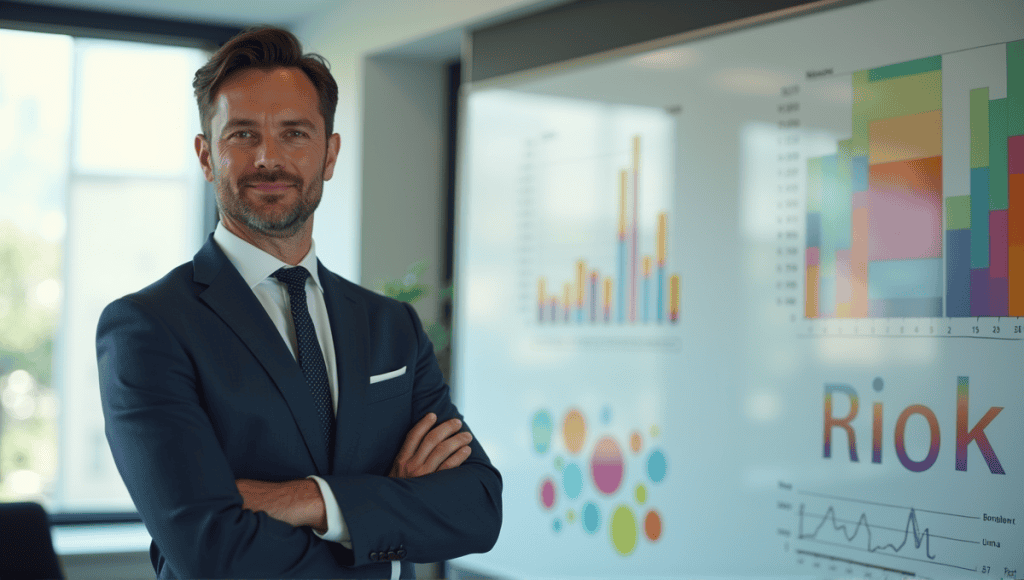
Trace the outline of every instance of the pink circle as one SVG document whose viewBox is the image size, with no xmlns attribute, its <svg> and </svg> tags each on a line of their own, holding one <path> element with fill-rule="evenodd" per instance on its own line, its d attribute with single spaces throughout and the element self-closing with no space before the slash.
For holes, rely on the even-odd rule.
<svg viewBox="0 0 1024 580">
<path fill-rule="evenodd" d="M 545 478 L 542 483 L 540 490 L 540 497 L 542 505 L 547 509 L 552 509 L 555 503 L 555 487 L 553 481 L 549 478 Z"/>
<path fill-rule="evenodd" d="M 622 452 L 615 440 L 609 437 L 604 437 L 597 442 L 591 461 L 591 475 L 598 490 L 605 494 L 612 494 L 617 491 L 624 477 L 624 462 Z"/>
</svg>

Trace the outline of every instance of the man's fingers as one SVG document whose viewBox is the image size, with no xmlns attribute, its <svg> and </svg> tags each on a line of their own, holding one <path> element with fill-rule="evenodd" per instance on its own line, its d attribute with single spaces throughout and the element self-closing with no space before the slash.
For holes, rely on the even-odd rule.
<svg viewBox="0 0 1024 580">
<path fill-rule="evenodd" d="M 436 446 L 424 463 L 428 473 L 432 473 L 440 469 L 442 464 L 463 449 L 469 449 L 468 445 L 472 440 L 472 434 L 468 432 L 464 432 L 451 436 Z"/>
<path fill-rule="evenodd" d="M 462 423 L 458 418 L 453 418 L 432 429 L 423 439 L 413 459 L 414 463 L 419 464 L 425 464 L 436 447 L 456 433 L 462 427 Z"/>
<path fill-rule="evenodd" d="M 467 445 L 460 448 L 443 462 L 440 465 L 437 470 L 438 471 L 454 468 L 462 464 L 471 454 L 471 448 Z"/>
<path fill-rule="evenodd" d="M 406 462 L 415 454 L 427 432 L 436 421 L 438 417 L 433 413 L 428 413 L 409 431 L 395 462 Z"/>
</svg>

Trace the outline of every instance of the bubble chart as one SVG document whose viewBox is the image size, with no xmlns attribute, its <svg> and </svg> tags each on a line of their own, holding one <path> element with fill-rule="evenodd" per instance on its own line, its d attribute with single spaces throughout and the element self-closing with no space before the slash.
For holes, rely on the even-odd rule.
<svg viewBox="0 0 1024 580">
<path fill-rule="evenodd" d="M 639 431 L 634 430 L 631 434 L 630 439 L 630 447 L 633 453 L 639 453 L 642 448 L 642 437 Z"/>
<path fill-rule="evenodd" d="M 659 482 L 663 480 L 665 476 L 667 467 L 665 457 L 661 450 L 656 450 L 648 456 L 647 467 L 648 475 L 652 482 Z"/>
<path fill-rule="evenodd" d="M 552 437 L 553 427 L 551 416 L 546 410 L 540 410 L 534 414 L 532 421 L 532 433 L 534 450 L 539 454 L 543 454 L 549 449 Z"/>
<path fill-rule="evenodd" d="M 601 519 L 600 510 L 596 504 L 592 502 L 587 502 L 581 511 L 581 521 L 584 529 L 587 533 L 592 534 L 596 533 L 600 527 Z"/>
<path fill-rule="evenodd" d="M 542 505 L 549 510 L 555 505 L 555 486 L 550 478 L 545 478 L 542 482 L 540 488 L 540 497 Z"/>
<path fill-rule="evenodd" d="M 579 453 L 584 445 L 586 437 L 586 425 L 585 420 L 581 412 L 577 409 L 573 408 L 566 413 L 563 423 L 563 435 L 566 448 L 570 453 L 575 454 Z"/>
<path fill-rule="evenodd" d="M 581 494 L 583 486 L 583 475 L 579 466 L 574 463 L 568 463 L 563 470 L 562 475 L 563 490 L 568 498 L 577 499 Z"/>
<path fill-rule="evenodd" d="M 624 556 L 632 553 L 636 545 L 638 533 L 636 519 L 632 511 L 626 505 L 620 505 L 613 514 L 610 525 L 610 532 L 613 544 L 616 550 Z"/>
<path fill-rule="evenodd" d="M 618 444 L 610 437 L 603 437 L 596 444 L 591 460 L 591 474 L 596 487 L 604 494 L 612 494 L 617 491 L 624 477 L 624 464 L 622 452 Z"/>
<path fill-rule="evenodd" d="M 644 521 L 644 528 L 645 536 L 651 541 L 657 541 L 660 537 L 662 530 L 662 523 L 660 515 L 654 509 L 647 512 Z"/>
<path fill-rule="evenodd" d="M 636 501 L 641 505 L 646 502 L 647 494 L 645 486 L 641 484 L 636 486 L 635 493 Z"/>
</svg>

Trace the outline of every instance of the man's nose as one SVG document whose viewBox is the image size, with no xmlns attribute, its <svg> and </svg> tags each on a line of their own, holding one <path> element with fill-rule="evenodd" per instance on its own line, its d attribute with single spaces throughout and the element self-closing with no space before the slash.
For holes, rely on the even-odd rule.
<svg viewBox="0 0 1024 580">
<path fill-rule="evenodd" d="M 255 161 L 256 168 L 273 169 L 281 167 L 281 148 L 275 139 L 268 137 L 263 139 L 257 149 L 257 153 Z"/>
</svg>

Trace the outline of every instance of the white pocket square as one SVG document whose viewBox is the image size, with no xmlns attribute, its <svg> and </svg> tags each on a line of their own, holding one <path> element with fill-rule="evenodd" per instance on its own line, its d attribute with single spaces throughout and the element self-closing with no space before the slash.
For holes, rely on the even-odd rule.
<svg viewBox="0 0 1024 580">
<path fill-rule="evenodd" d="M 376 375 L 370 377 L 370 384 L 373 384 L 403 375 L 408 367 L 404 366 L 397 370 L 382 374 Z"/>
</svg>

